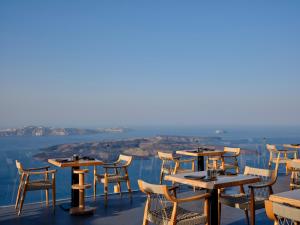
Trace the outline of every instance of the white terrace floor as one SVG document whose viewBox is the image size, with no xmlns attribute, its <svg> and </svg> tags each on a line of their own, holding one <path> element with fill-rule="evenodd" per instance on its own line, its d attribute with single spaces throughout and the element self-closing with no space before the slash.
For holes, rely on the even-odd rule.
<svg viewBox="0 0 300 225">
<path fill-rule="evenodd" d="M 5 225 L 70 225 L 141 225 L 142 221 L 145 197 L 141 192 L 134 192 L 132 200 L 125 194 L 121 199 L 119 195 L 113 195 L 109 196 L 109 202 L 107 207 L 104 206 L 102 197 L 97 198 L 96 203 L 91 199 L 86 199 L 88 205 L 97 207 L 95 214 L 91 216 L 72 216 L 67 212 L 62 210 L 59 206 L 62 202 L 57 203 L 55 214 L 52 212 L 52 208 L 45 207 L 44 204 L 39 203 L 31 204 L 25 204 L 21 216 L 16 216 L 14 206 L 0 207 L 0 224 Z M 221 224 L 236 225 L 241 225 L 246 224 L 243 211 L 229 207 L 223 206 L 222 211 L 222 219 Z M 289 189 L 289 176 L 280 175 L 274 188 L 274 193 L 285 191 Z M 256 212 L 256 224 L 260 225 L 261 224 L 268 225 L 274 224 L 266 217 L 264 209 Z M 201 209 L 202 202 L 186 203 L 184 207 L 194 210 Z M 191 191 L 183 191 L 187 188 L 183 188 L 184 190 L 178 194 L 180 195 L 195 194 Z"/>
</svg>

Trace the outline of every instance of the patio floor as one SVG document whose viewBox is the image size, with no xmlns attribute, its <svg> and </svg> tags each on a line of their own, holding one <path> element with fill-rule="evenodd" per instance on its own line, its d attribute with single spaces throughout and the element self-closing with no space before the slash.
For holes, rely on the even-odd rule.
<svg viewBox="0 0 300 225">
<path fill-rule="evenodd" d="M 141 192 L 134 192 L 132 199 L 126 194 L 121 197 L 118 195 L 110 195 L 107 207 L 104 206 L 102 196 L 98 197 L 96 201 L 88 198 L 86 200 L 87 205 L 97 207 L 96 212 L 90 216 L 72 216 L 66 211 L 62 210 L 59 206 L 63 201 L 58 201 L 55 213 L 53 213 L 51 205 L 48 209 L 43 203 L 25 204 L 21 216 L 17 216 L 13 206 L 0 207 L 0 225 L 31 225 L 35 224 L 44 225 L 66 225 L 70 224 L 75 225 L 137 225 L 142 225 L 142 220 L 144 207 L 145 197 Z M 246 223 L 243 211 L 224 206 L 222 208 L 222 217 L 221 224 L 236 225 L 242 225 Z M 280 175 L 274 187 L 274 193 L 285 191 L 289 189 L 289 176 Z M 260 210 L 256 212 L 256 224 L 270 225 L 274 223 L 267 218 L 264 210 Z M 194 202 L 185 204 L 182 206 L 194 210 L 202 209 L 202 202 Z M 190 189 L 184 188 L 180 191 L 179 196 L 194 194 Z"/>
</svg>

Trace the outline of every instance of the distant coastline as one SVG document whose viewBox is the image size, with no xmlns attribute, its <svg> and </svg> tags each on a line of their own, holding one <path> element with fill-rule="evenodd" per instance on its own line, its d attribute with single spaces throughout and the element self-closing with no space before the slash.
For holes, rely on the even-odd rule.
<svg viewBox="0 0 300 225">
<path fill-rule="evenodd" d="M 66 158 L 70 157 L 74 154 L 92 157 L 105 161 L 114 160 L 120 154 L 125 154 L 134 156 L 136 158 L 148 158 L 157 155 L 157 151 L 173 152 L 177 150 L 192 149 L 196 149 L 202 145 L 207 145 L 214 146 L 218 149 L 222 149 L 223 146 L 214 144 L 222 142 L 220 137 L 205 137 L 183 136 L 174 136 L 163 135 L 147 138 L 141 138 L 122 140 L 105 141 L 95 142 L 86 142 L 65 144 L 57 145 L 46 148 L 40 149 L 40 152 L 34 155 L 34 158 L 41 161 L 46 161 L 50 158 Z M 253 151 L 249 151 L 243 150 L 243 154 L 253 154 Z"/>
<path fill-rule="evenodd" d="M 93 129 L 71 128 L 58 128 L 42 126 L 25 126 L 21 128 L 13 128 L 1 129 L 0 132 L 0 137 L 19 136 L 60 136 L 81 135 L 88 135 L 102 133 L 120 133 L 130 130 L 127 128 L 101 128 Z"/>
</svg>

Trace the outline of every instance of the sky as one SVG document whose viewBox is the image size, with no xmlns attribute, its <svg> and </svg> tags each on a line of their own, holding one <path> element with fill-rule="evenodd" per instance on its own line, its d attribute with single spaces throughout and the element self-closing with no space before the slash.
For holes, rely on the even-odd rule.
<svg viewBox="0 0 300 225">
<path fill-rule="evenodd" d="M 56 0 L 46 1 L 25 1 L 3 0 L 0 3 L 0 127 L 12 127 L 30 125 L 93 127 L 109 126 L 159 125 L 229 125 L 233 126 L 248 125 L 293 125 L 300 126 L 300 1 L 240 1 L 153 1 L 140 0 L 136 1 L 77 1 Z"/>
</svg>

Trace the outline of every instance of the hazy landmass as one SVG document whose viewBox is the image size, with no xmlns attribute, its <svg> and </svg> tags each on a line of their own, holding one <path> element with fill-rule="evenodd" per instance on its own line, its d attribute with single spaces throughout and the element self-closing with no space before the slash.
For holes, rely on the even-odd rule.
<svg viewBox="0 0 300 225">
<path fill-rule="evenodd" d="M 26 127 L 18 128 L 12 128 L 4 129 L 0 130 L 0 137 L 15 136 L 60 136 L 81 135 L 86 135 L 102 133 L 108 133 L 123 132 L 129 129 L 125 128 L 102 128 L 92 129 L 70 128 L 56 128 L 52 127 L 36 126 L 24 126 Z"/>
<path fill-rule="evenodd" d="M 195 149 L 204 144 L 207 145 L 212 145 L 212 143 L 221 143 L 221 138 L 217 137 L 200 137 L 178 136 L 155 136 L 157 137 L 122 140 L 111 141 L 91 142 L 76 143 L 57 145 L 47 148 L 41 149 L 39 154 L 34 155 L 35 159 L 46 161 L 50 158 L 70 157 L 74 154 L 93 157 L 102 160 L 107 161 L 116 159 L 117 156 L 122 153 L 125 154 L 135 156 L 135 158 L 145 158 L 157 155 L 157 151 L 173 152 L 177 150 L 188 149 Z M 216 148 L 222 149 L 222 146 L 216 146 Z"/>
</svg>

